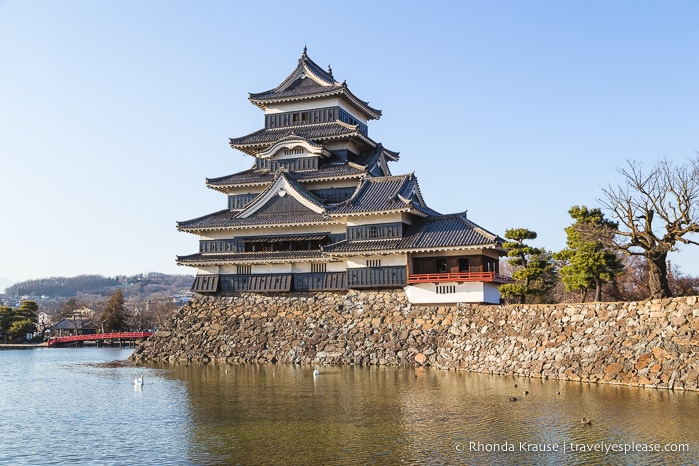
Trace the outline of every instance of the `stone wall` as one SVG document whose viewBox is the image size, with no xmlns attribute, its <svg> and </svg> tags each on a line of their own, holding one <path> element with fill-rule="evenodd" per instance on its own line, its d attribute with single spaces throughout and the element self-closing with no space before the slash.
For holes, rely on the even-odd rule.
<svg viewBox="0 0 699 466">
<path fill-rule="evenodd" d="M 409 304 L 402 290 L 388 291 L 329 293 L 291 293 L 280 295 L 249 294 L 232 297 L 197 296 L 179 311 L 166 327 L 157 332 L 133 353 L 132 360 L 307 363 L 312 364 L 356 364 L 429 365 L 439 368 L 578 381 L 601 382 L 680 389 L 697 390 L 699 374 L 699 304 L 696 296 L 643 302 L 540 305 L 470 305 L 416 306 Z"/>
</svg>

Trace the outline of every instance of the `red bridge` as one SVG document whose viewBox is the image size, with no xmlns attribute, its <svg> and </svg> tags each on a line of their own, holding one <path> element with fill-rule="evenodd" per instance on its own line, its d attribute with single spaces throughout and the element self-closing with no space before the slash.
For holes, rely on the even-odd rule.
<svg viewBox="0 0 699 466">
<path fill-rule="evenodd" d="M 48 340 L 47 345 L 49 347 L 71 344 L 81 345 L 84 341 L 93 341 L 102 342 L 106 340 L 117 341 L 121 344 L 128 341 L 144 340 L 153 334 L 153 332 L 145 331 L 147 332 L 119 332 L 96 334 L 91 334 L 52 338 Z"/>
</svg>

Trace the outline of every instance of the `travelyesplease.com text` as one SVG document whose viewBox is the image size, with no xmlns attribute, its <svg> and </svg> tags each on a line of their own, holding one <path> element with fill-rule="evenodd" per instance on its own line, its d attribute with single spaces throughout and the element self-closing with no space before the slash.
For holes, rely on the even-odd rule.
<svg viewBox="0 0 699 466">
<path fill-rule="evenodd" d="M 555 452 L 566 454 L 597 452 L 607 455 L 611 453 L 620 453 L 625 454 L 643 452 L 689 452 L 689 444 L 674 444 L 638 443 L 633 441 L 628 443 L 614 443 L 600 442 L 586 443 L 576 442 L 546 443 L 513 442 L 507 441 L 500 443 L 485 443 L 478 440 L 454 444 L 453 450 L 459 453 L 476 452 L 490 452 L 494 453 L 503 452 Z"/>
</svg>

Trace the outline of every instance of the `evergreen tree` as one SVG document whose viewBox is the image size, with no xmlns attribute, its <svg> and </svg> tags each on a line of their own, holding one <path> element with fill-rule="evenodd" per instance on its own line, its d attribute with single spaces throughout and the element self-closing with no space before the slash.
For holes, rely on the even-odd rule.
<svg viewBox="0 0 699 466">
<path fill-rule="evenodd" d="M 12 325 L 16 318 L 16 309 L 11 308 L 7 306 L 0 306 L 0 332 L 2 335 L 3 343 L 7 344 L 10 333 L 10 329 Z"/>
<path fill-rule="evenodd" d="M 36 330 L 36 324 L 32 320 L 28 319 L 16 319 L 11 325 L 8 331 L 10 338 L 15 341 L 24 341 L 26 334 L 33 334 Z"/>
<path fill-rule="evenodd" d="M 124 298 L 121 288 L 116 291 L 109 300 L 100 319 L 102 331 L 107 332 L 119 332 L 128 330 L 127 317 L 128 317 L 126 308 L 124 304 Z"/>
<path fill-rule="evenodd" d="M 533 247 L 525 243 L 526 240 L 536 239 L 538 233 L 524 228 L 506 229 L 505 238 L 509 240 L 502 245 L 508 250 L 509 264 L 519 268 L 511 276 L 517 283 L 504 284 L 499 287 L 500 293 L 504 298 L 511 298 L 522 304 L 529 298 L 531 302 L 539 299 L 555 285 L 555 270 L 552 255 L 543 249 Z"/>
<path fill-rule="evenodd" d="M 17 311 L 17 316 L 21 319 L 29 320 L 33 323 L 36 323 L 38 319 L 37 315 L 39 307 L 35 301 L 31 300 L 24 300 L 21 304 Z"/>
<path fill-rule="evenodd" d="M 0 306 L 0 330 L 4 344 L 11 340 L 18 341 L 22 341 L 27 333 L 35 333 L 36 327 L 38 305 L 33 301 L 25 300 L 18 309 L 7 307 L 9 306 Z"/>
<path fill-rule="evenodd" d="M 595 301 L 601 301 L 602 285 L 610 281 L 623 271 L 623 265 L 612 248 L 615 232 L 618 228 L 618 223 L 606 219 L 599 208 L 589 209 L 585 206 L 574 206 L 568 212 L 576 222 L 565 229 L 567 236 L 566 249 L 554 254 L 554 259 L 563 261 L 565 265 L 561 267 L 559 273 L 567 291 L 580 290 L 583 303 L 590 289 L 595 289 Z"/>
</svg>

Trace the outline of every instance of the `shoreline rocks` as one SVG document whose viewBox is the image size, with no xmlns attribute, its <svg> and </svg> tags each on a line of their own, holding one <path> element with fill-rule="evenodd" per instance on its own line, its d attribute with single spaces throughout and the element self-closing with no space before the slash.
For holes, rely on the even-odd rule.
<svg viewBox="0 0 699 466">
<path fill-rule="evenodd" d="M 295 293 L 272 295 L 250 293 L 224 297 L 197 295 L 174 315 L 167 325 L 144 342 L 132 355 L 131 360 L 221 362 L 231 363 L 262 362 L 304 364 L 427 365 L 439 368 L 498 374 L 688 390 L 699 390 L 699 302 L 693 297 L 623 303 L 615 302 L 545 305 L 411 305 L 402 290 L 352 291 L 346 292 Z"/>
</svg>

